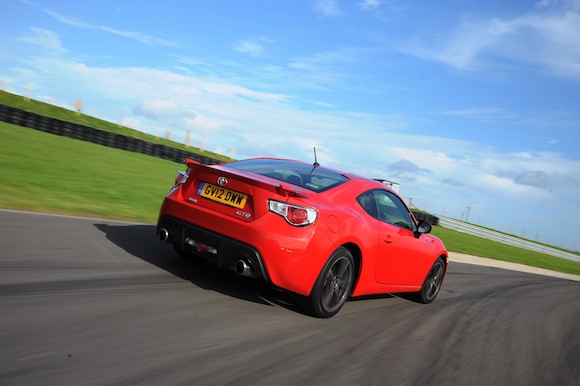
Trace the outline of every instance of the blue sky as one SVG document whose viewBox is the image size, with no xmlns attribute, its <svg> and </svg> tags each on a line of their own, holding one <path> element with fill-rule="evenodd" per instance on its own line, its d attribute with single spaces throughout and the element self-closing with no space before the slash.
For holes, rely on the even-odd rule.
<svg viewBox="0 0 580 386">
<path fill-rule="evenodd" d="M 512 1 L 264 0 L 68 1 L 0 0 L 0 86 L 8 91 L 73 109 L 77 98 L 83 99 L 84 113 L 153 134 L 171 132 L 171 139 L 182 143 L 189 129 L 192 144 L 239 159 L 264 155 L 312 161 L 314 146 L 321 164 L 370 177 L 388 179 L 401 184 L 400 193 L 420 208 L 459 219 L 468 209 L 470 222 L 570 249 L 580 249 L 575 223 L 580 219 L 580 1 Z"/>
</svg>

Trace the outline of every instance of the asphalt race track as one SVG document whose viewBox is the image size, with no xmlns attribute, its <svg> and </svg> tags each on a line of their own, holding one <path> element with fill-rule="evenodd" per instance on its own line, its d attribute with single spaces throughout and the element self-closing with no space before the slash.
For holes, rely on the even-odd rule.
<svg viewBox="0 0 580 386">
<path fill-rule="evenodd" d="M 156 240 L 153 225 L 7 211 L 0 211 L 0 385 L 13 385 L 580 385 L 580 282 L 471 264 L 452 263 L 439 298 L 431 305 L 421 305 L 410 300 L 388 295 L 352 300 L 332 319 L 315 319 L 299 312 L 294 298 L 262 282 L 218 270 L 207 264 L 185 261 L 175 255 L 171 247 Z"/>
</svg>

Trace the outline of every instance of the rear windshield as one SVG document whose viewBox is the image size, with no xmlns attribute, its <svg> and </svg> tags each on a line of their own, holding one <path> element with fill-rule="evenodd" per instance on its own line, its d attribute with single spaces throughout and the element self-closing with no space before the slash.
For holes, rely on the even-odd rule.
<svg viewBox="0 0 580 386">
<path fill-rule="evenodd" d="M 321 192 L 332 188 L 348 181 L 348 178 L 333 171 L 307 164 L 284 160 L 262 159 L 252 159 L 233 162 L 225 165 L 225 167 L 248 171 L 261 175 L 269 177 L 296 185 L 315 192 Z"/>
</svg>

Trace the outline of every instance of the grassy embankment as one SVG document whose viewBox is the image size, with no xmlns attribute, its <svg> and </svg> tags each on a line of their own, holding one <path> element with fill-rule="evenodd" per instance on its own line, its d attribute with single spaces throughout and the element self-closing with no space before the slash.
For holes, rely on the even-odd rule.
<svg viewBox="0 0 580 386">
<path fill-rule="evenodd" d="M 0 122 L 0 207 L 7 208 L 72 214 L 149 222 L 155 222 L 162 199 L 172 184 L 175 173 L 183 165 L 149 156 L 129 152 L 53 135 L 22 127 Z M 448 249 L 452 251 L 509 261 L 580 275 L 580 263 L 570 261 L 510 246 L 435 226 L 433 233 L 443 239 Z"/>
<path fill-rule="evenodd" d="M 8 208 L 96 216 L 151 222 L 155 221 L 160 204 L 164 196 L 171 187 L 176 170 L 183 169 L 183 165 L 149 156 L 106 147 L 0 122 L 0 207 Z"/>
</svg>

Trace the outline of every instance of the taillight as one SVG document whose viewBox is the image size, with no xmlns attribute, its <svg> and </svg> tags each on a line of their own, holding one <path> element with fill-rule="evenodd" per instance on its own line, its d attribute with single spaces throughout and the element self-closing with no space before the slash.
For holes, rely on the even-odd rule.
<svg viewBox="0 0 580 386">
<path fill-rule="evenodd" d="M 188 177 L 188 175 L 186 172 L 182 171 L 178 171 L 178 172 L 175 177 L 174 186 L 175 187 L 184 183 L 185 183 Z"/>
<path fill-rule="evenodd" d="M 318 214 L 317 209 L 293 205 L 273 200 L 269 200 L 269 210 L 285 218 L 288 223 L 294 226 L 306 226 L 311 224 L 315 222 Z"/>
</svg>

